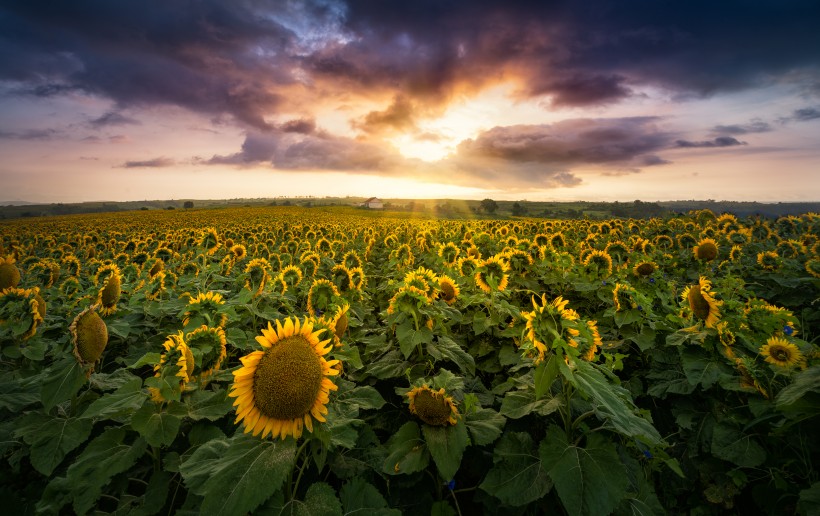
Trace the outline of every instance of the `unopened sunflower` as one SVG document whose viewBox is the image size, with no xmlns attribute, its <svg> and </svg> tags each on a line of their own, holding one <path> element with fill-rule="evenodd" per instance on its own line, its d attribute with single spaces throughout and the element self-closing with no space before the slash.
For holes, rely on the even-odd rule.
<svg viewBox="0 0 820 516">
<path fill-rule="evenodd" d="M 338 389 L 329 377 L 339 374 L 333 366 L 337 364 L 337 360 L 326 361 L 324 357 L 331 349 L 330 340 L 320 340 L 321 330 L 313 332 L 314 324 L 310 318 L 301 322 L 295 318 L 287 318 L 283 325 L 277 320 L 275 329 L 269 324 L 256 339 L 263 349 L 240 358 L 243 366 L 233 373 L 235 378 L 229 396 L 236 398 L 236 423 L 243 421 L 246 433 L 284 439 L 289 436 L 299 439 L 304 429 L 313 432 L 313 421 L 325 422 L 330 391 Z"/>
</svg>

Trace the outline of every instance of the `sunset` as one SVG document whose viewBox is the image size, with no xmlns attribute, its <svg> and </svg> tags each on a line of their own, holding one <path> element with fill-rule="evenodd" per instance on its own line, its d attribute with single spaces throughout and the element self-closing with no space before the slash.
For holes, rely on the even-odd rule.
<svg viewBox="0 0 820 516">
<path fill-rule="evenodd" d="M 89 2 L 6 1 L 0 4 L 0 162 L 1 201 L 58 202 L 313 196 L 621 201 L 695 199 L 762 201 L 817 201 L 820 194 L 820 35 L 815 26 L 820 13 L 815 2 L 515 2 L 398 2 L 329 0 L 316 2 Z"/>
</svg>

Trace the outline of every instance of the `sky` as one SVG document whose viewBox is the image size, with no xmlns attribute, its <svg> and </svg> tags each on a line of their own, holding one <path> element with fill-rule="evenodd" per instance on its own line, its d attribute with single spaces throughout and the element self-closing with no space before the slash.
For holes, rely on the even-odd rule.
<svg viewBox="0 0 820 516">
<path fill-rule="evenodd" d="M 820 2 L 813 0 L 727 0 L 723 1 L 613 0 L 564 1 L 416 0 L 409 2 L 370 0 L 265 1 L 259 0 L 83 1 L 0 0 L 0 201 L 59 202 L 329 196 L 573 201 L 689 200 L 820 201 Z"/>
</svg>

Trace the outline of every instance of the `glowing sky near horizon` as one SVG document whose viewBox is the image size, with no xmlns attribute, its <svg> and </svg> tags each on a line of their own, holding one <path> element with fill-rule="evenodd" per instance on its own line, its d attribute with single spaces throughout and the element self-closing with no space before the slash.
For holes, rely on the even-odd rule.
<svg viewBox="0 0 820 516">
<path fill-rule="evenodd" d="M 55 2 L 18 0 L 0 2 L 0 201 L 60 202 L 296 196 L 376 196 L 390 198 L 479 198 L 545 200 L 697 200 L 820 201 L 820 31 L 815 31 L 820 5 L 813 1 L 668 3 L 646 0 L 575 2 L 506 0 L 387 2 L 376 0 L 150 2 L 122 1 Z"/>
</svg>

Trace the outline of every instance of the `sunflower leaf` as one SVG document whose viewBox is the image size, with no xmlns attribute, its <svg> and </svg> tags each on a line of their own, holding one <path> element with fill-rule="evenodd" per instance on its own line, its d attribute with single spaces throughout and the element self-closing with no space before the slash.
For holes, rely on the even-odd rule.
<svg viewBox="0 0 820 516">
<path fill-rule="evenodd" d="M 427 346 L 428 352 L 433 350 L 437 351 L 441 359 L 448 360 L 456 364 L 461 372 L 475 374 L 475 362 L 473 357 L 463 349 L 453 340 L 445 336 L 439 336 L 435 344 L 431 341 Z"/>
<path fill-rule="evenodd" d="M 613 443 L 597 432 L 588 434 L 586 446 L 581 448 L 569 442 L 564 431 L 555 425 L 551 425 L 539 447 L 539 454 L 549 476 L 553 481 L 560 500 L 568 513 L 585 515 L 608 514 L 616 507 L 625 496 L 628 482 L 627 473 L 618 455 Z"/>
<path fill-rule="evenodd" d="M 85 383 L 87 378 L 83 369 L 74 357 L 73 356 L 65 358 L 54 365 L 48 371 L 43 382 L 41 392 L 41 400 L 46 411 L 50 411 L 56 405 L 73 397 Z"/>
<path fill-rule="evenodd" d="M 149 445 L 157 447 L 171 445 L 175 439 L 181 423 L 180 416 L 187 414 L 181 404 L 172 402 L 165 407 L 159 404 L 147 400 L 140 409 L 133 413 L 131 420 L 131 426 L 143 436 Z"/>
<path fill-rule="evenodd" d="M 398 474 L 408 474 L 420 471 L 427 467 L 430 455 L 421 437 L 418 424 L 414 422 L 407 422 L 387 441 L 388 455 L 383 464 L 383 472 L 391 475 Z"/>
<path fill-rule="evenodd" d="M 370 515 L 389 516 L 397 516 L 401 514 L 400 510 L 387 508 L 387 502 L 378 490 L 371 484 L 357 476 L 352 479 L 342 487 L 339 494 L 344 508 L 345 514 L 350 514 L 360 511 Z"/>
<path fill-rule="evenodd" d="M 294 464 L 295 458 L 295 440 L 273 441 L 264 440 L 244 434 L 238 434 L 230 438 L 214 439 L 201 446 L 180 465 L 180 471 L 188 487 L 193 493 L 204 497 L 201 508 L 202 514 L 244 514 L 252 511 L 272 495 L 281 489 L 284 481 Z"/>
<path fill-rule="evenodd" d="M 341 393 L 336 399 L 337 403 L 347 404 L 359 409 L 380 409 L 386 402 L 379 392 L 375 388 L 367 386 L 363 386 Z"/>
<path fill-rule="evenodd" d="M 481 446 L 489 444 L 495 441 L 501 435 L 507 419 L 491 409 L 480 409 L 465 415 L 465 424 L 469 431 L 472 439 L 473 444 Z"/>
<path fill-rule="evenodd" d="M 311 485 L 305 496 L 305 500 L 300 503 L 296 503 L 294 512 L 299 515 L 310 516 L 342 516 L 342 505 L 337 497 L 334 489 L 329 484 L 322 482 L 316 482 Z"/>
<path fill-rule="evenodd" d="M 712 435 L 711 450 L 713 455 L 742 467 L 758 467 L 766 460 L 766 452 L 754 438 L 748 435 L 744 435 L 739 427 L 722 422 L 715 425 Z"/>
<path fill-rule="evenodd" d="M 536 400 L 534 392 L 529 390 L 522 390 L 520 391 L 513 391 L 506 393 L 501 405 L 500 414 L 511 419 L 518 419 L 534 413 L 544 416 L 551 414 L 560 408 L 562 404 L 562 399 L 558 397 L 554 398 L 543 398 Z"/>
<path fill-rule="evenodd" d="M 88 420 L 73 418 L 65 419 L 37 413 L 29 413 L 16 421 L 15 437 L 21 438 L 30 445 L 30 462 L 35 469 L 48 477 L 61 462 L 67 454 L 85 442 L 91 432 L 92 422 Z"/>
<path fill-rule="evenodd" d="M 511 506 L 519 507 L 541 498 L 552 488 L 552 482 L 545 472 L 530 435 L 524 432 L 506 432 L 496 444 L 493 454 L 494 465 L 479 486 L 479 488 Z"/>
<path fill-rule="evenodd" d="M 427 425 L 422 425 L 422 431 L 427 447 L 430 452 L 442 478 L 446 481 L 451 480 L 459 469 L 464 452 L 468 444 L 468 436 L 466 427 L 462 419 L 456 425 L 443 427 Z"/>
<path fill-rule="evenodd" d="M 81 416 L 83 419 L 115 419 L 126 416 L 143 405 L 144 401 L 147 399 L 147 395 L 142 390 L 142 380 L 139 378 L 134 378 L 121 386 L 114 392 L 103 396 L 94 401 L 85 411 Z"/>
<path fill-rule="evenodd" d="M 196 421 L 203 419 L 214 421 L 219 419 L 228 413 L 232 410 L 232 405 L 235 399 L 227 396 L 228 391 L 223 389 L 215 391 L 205 391 L 199 390 L 194 392 L 185 402 L 188 408 L 188 417 Z"/>
</svg>

